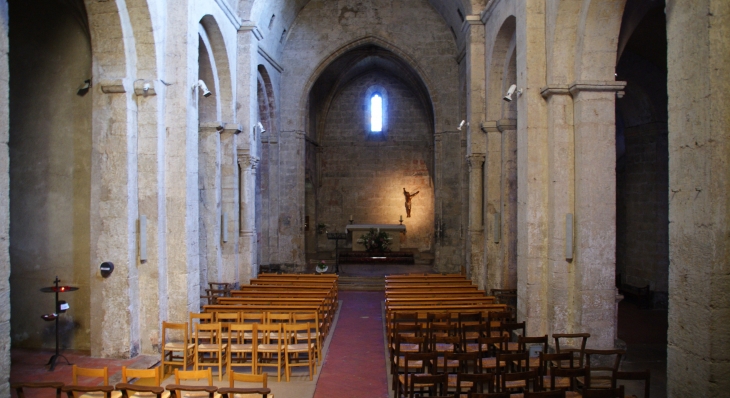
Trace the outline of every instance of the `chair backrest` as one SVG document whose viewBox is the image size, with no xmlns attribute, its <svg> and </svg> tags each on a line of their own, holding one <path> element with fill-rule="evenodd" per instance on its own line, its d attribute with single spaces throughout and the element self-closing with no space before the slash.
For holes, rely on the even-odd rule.
<svg viewBox="0 0 730 398">
<path fill-rule="evenodd" d="M 270 324 L 277 323 L 291 323 L 291 312 L 267 312 L 266 317 L 266 322 Z"/>
<path fill-rule="evenodd" d="M 594 383 L 593 378 L 610 379 L 610 387 L 616 389 L 616 379 L 622 356 L 626 354 L 624 350 L 607 350 L 585 349 L 586 363 L 585 362 L 586 373 L 586 388 L 592 388 Z"/>
<path fill-rule="evenodd" d="M 260 324 L 256 326 L 257 330 L 257 341 L 259 344 L 264 343 L 268 343 L 272 340 L 276 340 L 281 346 L 282 340 L 282 323 L 275 323 L 273 324 Z"/>
<path fill-rule="evenodd" d="M 425 352 L 427 347 L 426 346 L 426 337 L 424 336 L 398 335 L 396 335 L 394 346 L 395 355 L 398 356 L 401 354 L 401 345 L 417 345 L 418 349 L 416 350 L 419 352 Z"/>
<path fill-rule="evenodd" d="M 240 316 L 239 312 L 216 312 L 214 318 L 215 322 L 226 323 L 239 323 L 240 321 Z"/>
<path fill-rule="evenodd" d="M 498 377 L 501 384 L 500 391 L 507 391 L 507 386 L 510 382 L 519 381 L 525 381 L 525 390 L 532 391 L 537 388 L 537 373 L 536 369 L 531 371 L 527 371 L 507 373 L 501 373 Z"/>
<path fill-rule="evenodd" d="M 405 374 L 422 373 L 426 373 L 430 374 L 435 373 L 433 367 L 437 362 L 437 354 L 428 352 L 425 353 L 421 352 L 406 352 L 402 354 L 404 355 Z"/>
<path fill-rule="evenodd" d="M 213 385 L 212 371 L 211 367 L 199 370 L 183 370 L 175 369 L 175 384 L 181 384 L 181 381 L 187 381 L 194 380 L 207 379 L 208 387 Z"/>
<path fill-rule="evenodd" d="M 478 342 L 479 352 L 480 357 L 496 356 L 498 354 L 507 352 L 507 347 L 508 337 L 504 335 L 493 337 L 482 337 L 478 338 Z"/>
<path fill-rule="evenodd" d="M 523 322 L 505 322 L 501 323 L 499 328 L 502 333 L 509 336 L 510 341 L 514 341 L 515 338 L 513 336 L 526 336 L 526 324 L 523 320 Z M 517 333 L 516 331 L 522 331 Z"/>
<path fill-rule="evenodd" d="M 300 341 L 306 341 L 307 343 L 311 343 L 314 337 L 311 328 L 311 324 L 307 323 L 294 323 L 290 324 L 283 324 L 283 331 L 285 334 L 285 341 L 292 343 L 296 343 Z"/>
<path fill-rule="evenodd" d="M 483 393 L 490 393 L 495 391 L 495 373 L 457 373 L 457 378 L 456 393 L 457 397 L 462 397 L 460 395 L 468 392 Z M 461 386 L 464 382 L 471 383 L 470 387 Z"/>
<path fill-rule="evenodd" d="M 496 357 L 499 364 L 500 363 L 505 362 L 505 367 L 499 366 L 496 368 L 498 374 L 505 373 L 523 372 L 529 370 L 529 353 L 525 352 L 521 353 L 498 353 Z"/>
<path fill-rule="evenodd" d="M 481 373 L 481 363 L 478 352 L 445 352 L 443 364 L 444 368 L 439 371 L 442 373 L 448 373 L 449 365 L 456 361 L 458 365 L 455 371 L 451 373 Z"/>
<path fill-rule="evenodd" d="M 416 388 L 423 389 L 426 385 L 430 392 L 429 396 L 442 395 L 445 393 L 448 386 L 448 374 L 411 374 L 410 377 L 409 396 L 413 398 Z"/>
<path fill-rule="evenodd" d="M 78 376 L 98 378 L 102 378 L 104 387 L 109 385 L 108 369 L 107 367 L 99 368 L 83 368 L 73 365 L 72 370 L 72 385 L 81 385 L 78 381 Z M 95 385 L 99 385 L 96 382 Z"/>
<path fill-rule="evenodd" d="M 624 380 L 644 380 L 644 398 L 650 398 L 650 371 L 647 369 L 643 371 L 634 371 L 630 372 L 626 371 L 618 371 L 616 377 L 617 381 Z"/>
<path fill-rule="evenodd" d="M 548 353 L 548 335 L 541 336 L 537 337 L 529 337 L 522 335 L 518 337 L 518 349 L 521 351 L 528 351 L 530 347 L 528 346 L 541 345 L 539 352 Z"/>
<path fill-rule="evenodd" d="M 252 323 L 239 323 L 237 324 L 231 324 L 228 329 L 228 341 L 232 344 L 245 344 L 245 340 L 256 341 L 257 337 L 258 324 Z"/>
<path fill-rule="evenodd" d="M 555 345 L 555 351 L 558 353 L 565 352 L 569 352 L 576 356 L 579 361 L 579 367 L 584 367 L 584 359 L 587 340 L 591 335 L 588 333 L 555 333 L 553 337 Z M 563 345 L 561 348 L 561 341 Z"/>
<path fill-rule="evenodd" d="M 163 346 L 168 341 L 182 341 L 186 342 L 189 341 L 188 326 L 188 322 L 180 323 L 175 323 L 163 321 L 162 324 L 162 341 Z"/>
<path fill-rule="evenodd" d="M 240 323 L 265 323 L 266 319 L 265 312 L 251 312 L 245 311 L 240 314 Z"/>
<path fill-rule="evenodd" d="M 207 340 L 211 344 L 220 344 L 221 342 L 222 327 L 221 324 L 216 322 L 217 323 L 211 323 L 195 324 L 195 337 L 198 342 Z"/>
<path fill-rule="evenodd" d="M 199 324 L 212 323 L 214 319 L 214 313 L 198 313 L 190 312 L 189 318 L 190 316 L 189 325 L 190 327 L 189 336 L 194 336 L 195 329 L 195 325 Z"/>
<path fill-rule="evenodd" d="M 52 389 L 56 389 L 56 398 L 61 398 L 61 393 L 64 382 L 31 382 L 29 383 L 11 383 L 9 388 L 16 390 L 18 398 L 25 398 L 24 389 L 28 388 L 37 389 L 43 388 Z"/>
<path fill-rule="evenodd" d="M 160 367 L 156 367 L 148 369 L 135 369 L 122 366 L 122 383 L 129 383 L 131 379 L 151 379 L 155 386 L 160 386 L 161 380 L 160 371 Z"/>
<path fill-rule="evenodd" d="M 229 387 L 234 389 L 236 381 L 250 383 L 261 383 L 261 388 L 267 388 L 268 373 L 257 374 L 239 373 L 232 371 L 229 374 Z"/>
</svg>

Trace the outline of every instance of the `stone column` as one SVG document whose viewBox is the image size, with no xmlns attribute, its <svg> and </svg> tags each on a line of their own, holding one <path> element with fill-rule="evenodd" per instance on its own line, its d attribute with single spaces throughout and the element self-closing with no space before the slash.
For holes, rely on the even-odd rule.
<svg viewBox="0 0 730 398">
<path fill-rule="evenodd" d="M 466 241 L 468 255 L 466 256 L 467 274 L 480 288 L 484 288 L 486 277 L 484 270 L 484 217 L 483 213 L 484 209 L 483 167 L 485 158 L 485 137 L 479 130 L 478 126 L 484 118 L 486 95 L 484 79 L 485 75 L 485 27 L 479 15 L 467 15 L 465 19 L 466 37 L 466 53 L 465 60 L 467 85 L 466 96 L 466 115 L 468 123 L 462 127 L 462 131 L 466 130 L 467 146 L 468 180 L 467 184 L 468 196 L 467 230 L 468 234 Z"/>
<path fill-rule="evenodd" d="M 616 197 L 615 166 L 616 161 L 615 144 L 615 104 L 616 92 L 623 89 L 625 82 L 610 81 L 606 82 L 578 82 L 571 84 L 570 89 L 574 102 L 575 160 L 575 212 L 574 216 L 575 256 L 575 293 L 573 325 L 575 329 L 590 333 L 589 347 L 602 349 L 613 348 L 616 325 L 613 316 L 616 303 L 615 276 L 615 237 L 616 233 L 615 204 Z"/>
<path fill-rule="evenodd" d="M 546 72 L 545 29 L 545 2 L 521 1 L 515 3 L 516 14 L 524 17 L 517 18 L 516 35 L 516 53 L 517 87 L 523 89 L 523 93 L 514 100 L 517 104 L 517 152 L 518 168 L 517 185 L 518 189 L 517 252 L 517 280 L 518 300 L 517 307 L 518 319 L 526 321 L 528 335 L 537 336 L 546 334 L 547 317 L 545 295 L 545 276 L 547 264 L 547 212 L 548 202 L 546 196 L 549 178 L 547 170 L 547 134 L 545 102 L 538 92 L 538 88 L 545 85 Z"/>
<path fill-rule="evenodd" d="M 580 315 L 580 309 L 574 306 L 575 295 L 581 295 L 576 290 L 575 261 L 566 258 L 566 214 L 574 214 L 575 176 L 574 170 L 575 162 L 573 102 L 568 85 L 558 85 L 554 84 L 541 88 L 541 95 L 547 100 L 548 122 L 548 165 L 550 178 L 547 195 L 551 204 L 549 211 L 548 255 L 547 292 L 546 299 L 548 303 L 548 333 L 575 333 L 584 331 L 574 321 L 576 313 Z"/>
<path fill-rule="evenodd" d="M 259 159 L 246 153 L 242 153 L 238 155 L 238 164 L 240 168 L 240 213 L 241 217 L 240 230 L 240 255 L 239 282 L 242 284 L 248 284 L 251 278 L 255 278 L 258 274 L 257 251 L 257 232 L 255 226 L 255 170 L 258 163 Z"/>
<path fill-rule="evenodd" d="M 221 160 L 221 148 L 220 133 L 223 129 L 220 123 L 201 123 L 199 130 L 199 162 L 198 176 L 200 196 L 199 225 L 200 247 L 200 286 L 201 294 L 205 294 L 204 289 L 208 288 L 208 281 L 221 282 L 221 223 L 221 195 L 219 190 L 221 178 L 220 168 Z"/>
<path fill-rule="evenodd" d="M 506 289 L 516 289 L 517 277 L 517 130 L 517 121 L 513 119 L 500 119 L 497 123 L 497 128 L 500 133 L 498 137 L 494 137 L 494 133 L 490 135 L 490 149 L 492 144 L 491 139 L 495 139 L 495 146 L 500 144 L 500 156 L 501 164 L 499 168 L 499 204 L 497 208 L 500 213 L 497 219 L 500 223 L 497 247 L 497 268 L 500 273 L 493 288 Z M 493 236 L 492 242 L 496 241 Z"/>
<path fill-rule="evenodd" d="M 476 282 L 480 289 L 484 289 L 485 281 L 483 246 L 484 236 L 483 213 L 483 167 L 485 159 L 484 154 L 472 154 L 467 156 L 467 160 L 469 168 L 469 197 L 468 201 L 469 205 L 468 219 L 469 245 L 469 260 L 471 276 L 472 281 Z"/>
<path fill-rule="evenodd" d="M 485 284 L 484 289 L 488 292 L 496 288 L 502 288 L 502 265 L 498 253 L 500 243 L 495 243 L 495 234 L 494 221 L 496 213 L 501 212 L 500 197 L 502 173 L 501 167 L 502 163 L 501 134 L 495 121 L 487 121 L 480 126 L 486 137 L 486 163 L 484 175 L 484 226 L 483 243 L 485 254 L 484 262 Z"/>
<path fill-rule="evenodd" d="M 220 160 L 221 220 L 227 222 L 220 227 L 226 230 L 227 242 L 224 242 L 224 236 L 221 236 L 221 269 L 220 280 L 224 282 L 238 282 L 240 278 L 238 263 L 239 247 L 239 219 L 240 215 L 239 194 L 239 170 L 237 158 L 237 147 L 236 142 L 237 136 L 242 130 L 241 126 L 228 122 L 220 132 L 220 139 L 221 153 Z"/>
<path fill-rule="evenodd" d="M 673 398 L 694 396 L 713 397 L 727 396 L 730 386 L 730 243 L 730 171 L 728 155 L 730 151 L 730 52 L 727 47 L 730 34 L 730 3 L 722 0 L 705 0 L 687 1 L 667 0 L 666 5 L 667 24 L 669 156 L 669 296 L 667 364 L 667 394 Z"/>
</svg>

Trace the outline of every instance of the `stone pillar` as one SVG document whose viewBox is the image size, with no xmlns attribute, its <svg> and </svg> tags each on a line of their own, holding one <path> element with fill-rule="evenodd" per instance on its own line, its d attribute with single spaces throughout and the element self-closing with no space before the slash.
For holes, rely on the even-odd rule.
<svg viewBox="0 0 730 398">
<path fill-rule="evenodd" d="M 495 243 L 495 214 L 501 212 L 501 196 L 502 164 L 501 135 L 496 121 L 488 121 L 482 124 L 481 129 L 486 136 L 486 150 L 484 178 L 484 224 L 483 245 L 485 253 L 484 264 L 485 284 L 483 288 L 489 293 L 492 289 L 501 288 L 503 271 L 501 262 L 498 253 L 500 243 Z"/>
<path fill-rule="evenodd" d="M 224 282 L 236 282 L 240 280 L 239 259 L 239 222 L 240 218 L 239 173 L 236 138 L 242 129 L 240 125 L 227 123 L 220 132 L 220 138 L 221 152 L 220 161 L 221 213 L 227 215 L 220 220 L 225 220 L 226 224 L 221 226 L 227 230 L 227 242 L 221 237 L 221 249 L 222 255 L 220 280 Z"/>
<path fill-rule="evenodd" d="M 219 122 L 213 123 L 201 123 L 199 129 L 198 183 L 200 195 L 199 201 L 200 271 L 200 287 L 201 295 L 205 294 L 204 289 L 208 288 L 208 281 L 215 282 L 221 282 L 221 202 L 220 184 L 221 178 L 220 168 L 221 160 L 221 139 L 219 132 L 224 129 Z"/>
<path fill-rule="evenodd" d="M 471 276 L 472 281 L 477 283 L 480 289 L 484 289 L 485 281 L 483 247 L 484 235 L 483 212 L 483 167 L 485 159 L 484 154 L 472 154 L 467 156 L 467 160 L 469 168 L 468 230 L 469 234 L 469 260 Z"/>
<path fill-rule="evenodd" d="M 616 233 L 615 204 L 616 196 L 615 165 L 616 161 L 615 144 L 615 106 L 616 92 L 623 89 L 625 82 L 610 81 L 606 82 L 576 82 L 569 87 L 574 101 L 575 161 L 574 235 L 575 249 L 575 291 L 573 328 L 592 334 L 588 344 L 591 348 L 605 349 L 614 347 L 615 325 L 613 315 L 616 303 L 615 276 L 615 237 Z M 555 220 L 559 230 L 561 221 Z"/>
<path fill-rule="evenodd" d="M 257 250 L 257 232 L 255 226 L 255 170 L 258 163 L 259 159 L 250 155 L 245 153 L 238 154 L 238 164 L 240 168 L 240 213 L 241 217 L 240 230 L 240 257 L 239 280 L 241 284 L 248 284 L 250 280 L 258 275 Z"/>
<path fill-rule="evenodd" d="M 695 396 L 710 397 L 727 396 L 730 386 L 730 263 L 730 170 L 728 156 L 730 152 L 730 52 L 727 47 L 730 34 L 730 2 L 719 0 L 676 1 L 668 0 L 666 4 L 667 25 L 669 156 L 669 296 L 667 364 L 667 393 L 672 398 Z"/>
<path fill-rule="evenodd" d="M 0 397 L 11 397 L 8 383 L 10 372 L 10 292 L 9 280 L 10 270 L 9 247 L 9 150 L 7 145 L 9 130 L 8 120 L 9 108 L 8 95 L 9 91 L 8 52 L 8 25 L 4 23 L 0 29 L 0 85 L 0 138 L 0 195 L 0 206 L 3 210 L 0 214 L 0 299 L 5 305 L 0 306 Z M 7 8 L 6 0 L 0 0 L 0 20 L 8 21 Z"/>
<path fill-rule="evenodd" d="M 547 170 L 547 134 L 545 102 L 538 92 L 538 88 L 545 85 L 546 70 L 545 31 L 545 2 L 521 1 L 515 3 L 516 13 L 524 18 L 517 18 L 516 35 L 516 53 L 517 87 L 523 89 L 523 93 L 514 100 L 517 104 L 517 152 L 518 168 L 517 185 L 518 189 L 517 252 L 517 284 L 518 296 L 517 309 L 518 319 L 527 322 L 527 335 L 537 336 L 546 334 L 547 317 L 545 296 L 547 263 L 547 208 L 548 204 L 546 196 L 549 178 Z"/>
<path fill-rule="evenodd" d="M 93 92 L 93 133 L 91 186 L 90 237 L 91 265 L 89 270 L 91 301 L 90 316 L 92 320 L 90 335 L 92 356 L 101 357 L 127 358 L 137 355 L 139 351 L 139 296 L 137 260 L 137 227 L 138 205 L 137 172 L 137 140 L 136 109 L 133 98 L 131 82 L 120 79 L 103 79 Z M 100 276 L 99 265 L 107 260 L 115 265 L 114 271 L 107 279 Z"/>
<path fill-rule="evenodd" d="M 548 264 L 546 300 L 548 304 L 548 333 L 576 333 L 584 331 L 574 321 L 576 311 L 581 312 L 573 304 L 580 291 L 576 292 L 576 263 L 571 259 L 566 259 L 566 214 L 574 214 L 575 176 L 574 170 L 575 162 L 573 99 L 570 94 L 568 85 L 550 85 L 541 89 L 541 94 L 547 100 L 548 123 L 548 166 L 550 178 L 547 195 L 551 204 L 549 208 Z"/>
<path fill-rule="evenodd" d="M 484 220 L 483 209 L 484 203 L 483 168 L 485 157 L 485 138 L 478 127 L 484 117 L 486 94 L 484 79 L 485 73 L 485 27 L 479 15 L 467 15 L 465 19 L 466 35 L 466 79 L 467 83 L 466 98 L 466 115 L 468 123 L 462 127 L 462 131 L 466 129 L 467 146 L 468 180 L 467 184 L 468 196 L 467 231 L 468 235 L 466 241 L 468 255 L 466 256 L 467 274 L 480 288 L 484 288 L 486 277 L 484 270 Z"/>
<path fill-rule="evenodd" d="M 485 179 L 486 203 L 484 224 L 485 224 L 484 244 L 487 252 L 486 263 L 487 283 L 485 287 L 488 291 L 495 289 L 516 288 L 517 260 L 516 254 L 517 242 L 517 151 L 516 119 L 501 119 L 497 121 L 489 121 L 482 124 L 482 130 L 487 134 L 487 163 Z"/>
</svg>

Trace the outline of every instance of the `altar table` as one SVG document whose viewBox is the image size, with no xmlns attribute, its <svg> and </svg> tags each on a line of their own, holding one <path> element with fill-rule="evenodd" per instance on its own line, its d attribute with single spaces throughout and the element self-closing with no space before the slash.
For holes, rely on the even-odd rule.
<svg viewBox="0 0 730 398">
<path fill-rule="evenodd" d="M 399 233 L 406 234 L 406 226 L 401 224 L 350 224 L 345 227 L 346 232 L 352 232 L 351 237 L 352 251 L 366 251 L 365 246 L 357 242 L 360 237 L 368 233 L 370 229 L 374 229 L 378 232 L 383 231 L 387 233 L 392 240 L 391 241 L 390 250 L 395 251 L 400 251 L 400 238 Z"/>
</svg>

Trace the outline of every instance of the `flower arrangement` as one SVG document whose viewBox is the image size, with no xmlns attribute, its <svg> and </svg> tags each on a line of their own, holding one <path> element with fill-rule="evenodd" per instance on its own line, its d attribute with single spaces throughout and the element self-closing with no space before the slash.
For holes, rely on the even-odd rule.
<svg viewBox="0 0 730 398">
<path fill-rule="evenodd" d="M 365 246 L 367 252 L 383 252 L 388 251 L 392 240 L 386 232 L 382 231 L 378 232 L 373 228 L 371 228 L 368 233 L 364 234 L 356 242 Z"/>
<path fill-rule="evenodd" d="M 321 260 L 317 263 L 316 268 L 316 272 L 321 273 L 323 273 L 327 271 L 328 270 L 328 266 L 326 264 L 324 260 Z"/>
</svg>

